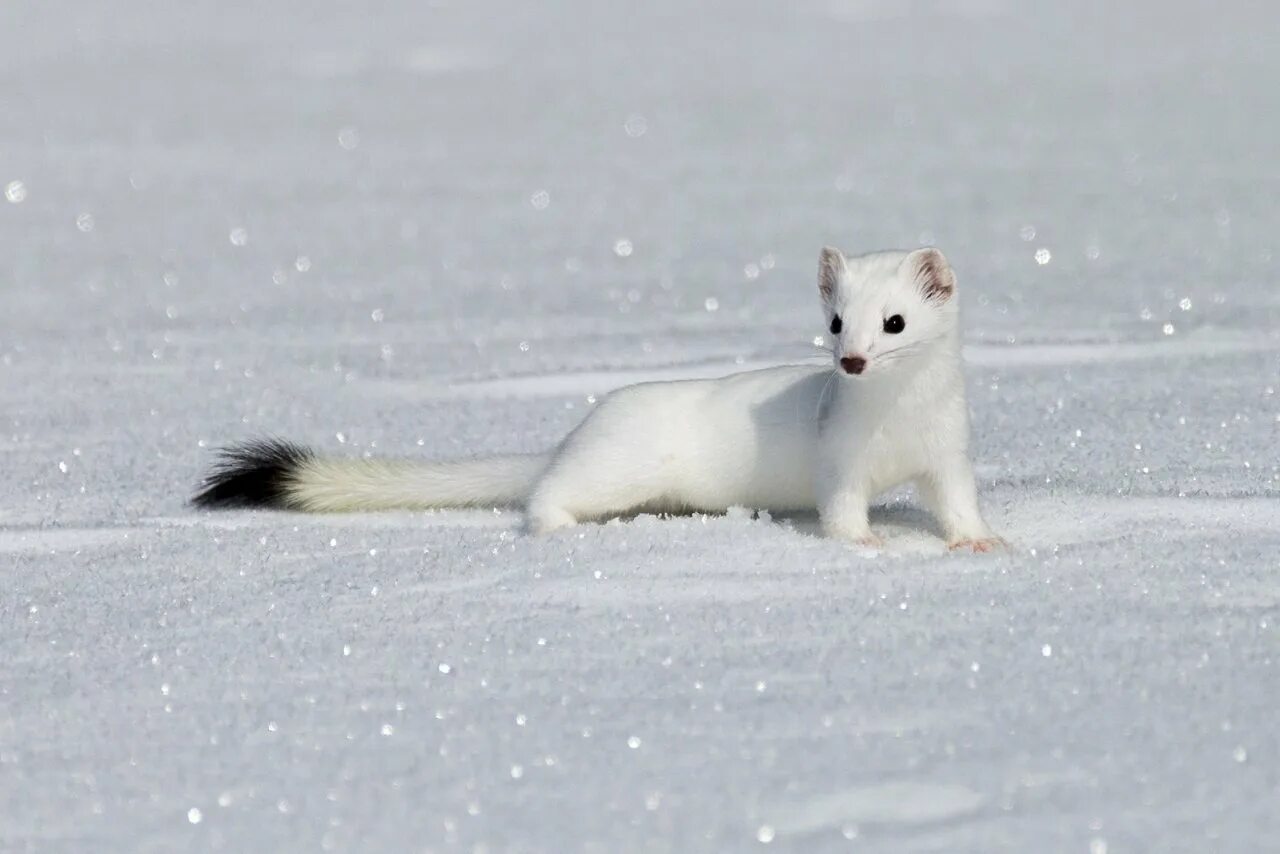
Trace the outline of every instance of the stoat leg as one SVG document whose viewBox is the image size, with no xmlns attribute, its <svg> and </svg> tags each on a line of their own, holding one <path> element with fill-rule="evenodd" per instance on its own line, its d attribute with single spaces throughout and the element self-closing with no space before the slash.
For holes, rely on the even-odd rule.
<svg viewBox="0 0 1280 854">
<path fill-rule="evenodd" d="M 942 527 L 949 549 L 970 549 L 976 552 L 990 551 L 1004 545 L 1003 540 L 993 534 L 983 519 L 978 505 L 976 485 L 970 462 L 964 455 L 957 454 L 942 461 L 938 467 L 916 481 L 922 499 Z"/>
<path fill-rule="evenodd" d="M 662 467 L 654 464 L 648 456 L 633 449 L 621 454 L 607 442 L 589 435 L 575 437 L 564 446 L 532 490 L 526 505 L 527 526 L 531 532 L 541 534 L 576 524 L 579 520 L 598 520 L 628 513 L 661 497 L 666 482 Z"/>
<path fill-rule="evenodd" d="M 820 498 L 819 512 L 822 528 L 825 534 L 830 537 L 873 548 L 880 548 L 884 543 L 871 530 L 868 517 L 869 499 L 865 491 L 846 488 L 835 488 L 830 495 Z"/>
</svg>

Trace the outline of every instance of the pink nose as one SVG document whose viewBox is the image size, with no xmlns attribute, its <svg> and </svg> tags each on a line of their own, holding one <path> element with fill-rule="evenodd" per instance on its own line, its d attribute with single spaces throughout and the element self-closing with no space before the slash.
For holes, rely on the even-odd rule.
<svg viewBox="0 0 1280 854">
<path fill-rule="evenodd" d="M 856 356 L 847 356 L 840 359 L 841 366 L 846 373 L 857 375 L 862 374 L 865 369 L 867 362 L 865 358 Z"/>
</svg>

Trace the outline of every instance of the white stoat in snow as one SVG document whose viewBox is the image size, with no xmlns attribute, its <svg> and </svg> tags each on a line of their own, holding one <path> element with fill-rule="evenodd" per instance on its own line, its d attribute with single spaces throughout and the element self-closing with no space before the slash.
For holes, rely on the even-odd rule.
<svg viewBox="0 0 1280 854">
<path fill-rule="evenodd" d="M 291 444 L 268 440 L 228 448 L 194 500 L 199 507 L 266 506 L 310 512 L 523 505 L 529 530 L 542 534 L 579 523 L 641 512 L 672 513 L 725 510 L 736 505 L 784 512 L 816 509 L 828 536 L 866 545 L 880 545 L 868 522 L 868 506 L 877 494 L 911 480 L 936 517 L 951 547 L 986 551 L 1000 543 L 982 519 L 968 453 L 969 423 L 962 371 L 955 276 L 943 253 L 932 248 L 848 257 L 835 248 L 824 248 L 819 259 L 819 297 L 832 340 L 833 367 L 784 366 L 735 374 L 718 379 L 641 383 L 612 392 L 550 453 L 435 462 L 327 458 Z"/>
</svg>

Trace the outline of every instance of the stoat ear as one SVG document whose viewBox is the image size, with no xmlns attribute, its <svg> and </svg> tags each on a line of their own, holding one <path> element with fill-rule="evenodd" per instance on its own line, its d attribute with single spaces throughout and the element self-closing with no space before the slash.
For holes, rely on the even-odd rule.
<svg viewBox="0 0 1280 854">
<path fill-rule="evenodd" d="M 819 265 L 818 282 L 820 294 L 824 302 L 830 304 L 833 300 L 841 278 L 847 270 L 846 258 L 839 249 L 825 245 L 821 251 Z"/>
<path fill-rule="evenodd" d="M 915 282 L 925 300 L 943 304 L 953 297 L 956 289 L 956 277 L 949 263 L 941 251 L 935 248 L 929 247 L 912 251 L 903 262 L 900 268 L 907 278 Z"/>
</svg>

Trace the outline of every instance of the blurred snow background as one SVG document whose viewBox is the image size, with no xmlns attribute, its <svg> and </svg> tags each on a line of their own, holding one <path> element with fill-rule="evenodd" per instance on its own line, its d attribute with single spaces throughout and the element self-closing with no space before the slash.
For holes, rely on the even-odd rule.
<svg viewBox="0 0 1280 854">
<path fill-rule="evenodd" d="M 50 2 L 0 7 L 0 462 L 0 645 L 0 848 L 9 851 L 334 850 L 601 851 L 995 851 L 1260 850 L 1278 835 L 1280 536 L 1280 290 L 1276 286 L 1278 17 L 1267 4 L 930 2 L 195 2 Z M 937 243 L 961 273 L 978 467 L 990 519 L 1017 547 L 1003 557 L 949 557 L 909 497 L 893 497 L 872 519 L 895 553 L 872 558 L 813 536 L 811 520 L 639 519 L 539 541 L 520 536 L 515 514 L 463 513 L 328 518 L 191 512 L 183 503 L 217 443 L 272 431 L 339 453 L 445 455 L 548 447 L 616 384 L 808 358 L 820 321 L 812 290 L 817 248 L 828 241 L 853 251 Z"/>
</svg>

